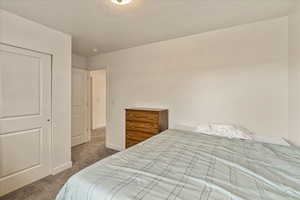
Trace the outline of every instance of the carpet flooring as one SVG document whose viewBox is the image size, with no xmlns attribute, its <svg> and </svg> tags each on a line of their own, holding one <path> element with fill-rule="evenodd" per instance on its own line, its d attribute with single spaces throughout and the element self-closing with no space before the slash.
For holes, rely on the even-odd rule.
<svg viewBox="0 0 300 200">
<path fill-rule="evenodd" d="M 76 173 L 82 169 L 100 160 L 117 152 L 110 149 L 105 148 L 105 129 L 98 129 L 93 131 L 92 130 L 91 140 L 89 143 L 83 144 L 72 148 L 72 157 L 73 167 L 58 174 L 53 176 L 49 176 L 15 191 L 11 193 L 0 198 L 0 200 L 54 200 L 57 194 L 61 187 L 65 184 L 69 177 Z"/>
</svg>

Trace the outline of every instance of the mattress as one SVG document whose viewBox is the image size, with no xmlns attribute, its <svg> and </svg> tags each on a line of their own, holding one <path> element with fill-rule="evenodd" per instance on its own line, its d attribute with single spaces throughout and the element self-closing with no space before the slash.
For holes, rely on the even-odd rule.
<svg viewBox="0 0 300 200">
<path fill-rule="evenodd" d="M 153 200 L 259 200 L 300 200 L 300 149 L 293 147 L 255 142 L 257 141 L 233 139 L 177 130 L 168 130 L 146 141 L 103 160 L 83 170 L 71 177 L 58 194 L 56 200 L 130 200 L 134 199 Z"/>
</svg>

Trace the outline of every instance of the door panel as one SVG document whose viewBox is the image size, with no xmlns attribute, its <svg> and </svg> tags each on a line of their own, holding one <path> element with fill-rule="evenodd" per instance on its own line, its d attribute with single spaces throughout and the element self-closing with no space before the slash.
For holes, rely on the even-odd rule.
<svg viewBox="0 0 300 200">
<path fill-rule="evenodd" d="M 0 145 L 0 196 L 12 191 L 32 182 L 49 175 L 51 171 L 50 149 L 51 133 L 51 56 L 31 51 L 3 45 L 0 45 Z"/>
<path fill-rule="evenodd" d="M 2 98 L 4 106 L 3 109 L 3 117 L 16 117 L 21 116 L 36 115 L 40 113 L 40 72 L 39 59 L 31 56 L 25 55 L 20 55 L 16 56 L 16 53 L 4 52 L 6 58 L 9 62 L 9 65 L 4 66 L 2 73 L 3 82 L 2 89 Z M 27 66 L 25 67 L 19 67 L 21 66 Z M 22 99 L 22 101 L 19 100 Z"/>
<path fill-rule="evenodd" d="M 0 178 L 19 172 L 23 170 L 29 169 L 40 164 L 41 134 L 41 129 L 36 129 L 34 130 L 22 131 L 1 136 L 2 148 L 6 151 L 10 153 L 1 155 L 1 159 L 6 162 L 1 162 L 2 166 L 1 167 Z M 18 146 L 26 146 L 26 148 L 23 148 L 21 152 Z"/>
<path fill-rule="evenodd" d="M 79 69 L 72 69 L 72 146 L 75 146 L 86 142 L 89 140 L 88 133 L 89 133 L 88 128 L 88 78 L 89 76 L 88 71 Z"/>
</svg>

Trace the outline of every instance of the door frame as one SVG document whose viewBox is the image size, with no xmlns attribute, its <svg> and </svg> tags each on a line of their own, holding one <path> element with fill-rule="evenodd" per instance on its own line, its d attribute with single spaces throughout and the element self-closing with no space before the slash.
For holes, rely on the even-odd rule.
<svg viewBox="0 0 300 200">
<path fill-rule="evenodd" d="M 106 115 L 105 126 L 105 135 L 109 134 L 108 133 L 108 128 L 107 130 L 108 123 L 110 119 L 110 109 L 111 105 L 110 100 L 110 72 L 108 64 L 107 66 L 91 68 L 88 70 L 90 71 L 89 75 L 90 79 L 89 90 L 89 120 L 90 132 L 92 129 L 92 108 L 93 110 L 92 101 L 92 78 L 91 74 L 93 71 L 104 70 L 105 70 L 106 78 L 106 110 L 105 117 Z M 105 146 L 108 147 L 107 137 L 105 137 Z M 91 138 L 91 133 L 90 136 Z"/>
</svg>

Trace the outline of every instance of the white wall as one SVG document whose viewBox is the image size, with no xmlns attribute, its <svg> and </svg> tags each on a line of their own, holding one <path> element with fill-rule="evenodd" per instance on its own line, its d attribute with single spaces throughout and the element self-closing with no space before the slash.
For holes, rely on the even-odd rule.
<svg viewBox="0 0 300 200">
<path fill-rule="evenodd" d="M 0 9 L 0 42 L 11 45 L 47 53 L 52 54 L 52 70 L 53 72 L 52 77 L 53 81 L 52 86 L 53 89 L 52 94 L 53 108 L 52 112 L 53 118 L 53 132 L 52 145 L 53 153 L 52 157 L 53 165 L 53 173 L 56 173 L 66 168 L 71 166 L 71 139 L 70 128 L 71 122 L 70 118 L 71 98 L 71 38 L 70 36 L 48 28 Z"/>
<path fill-rule="evenodd" d="M 92 129 L 96 129 L 98 128 L 105 127 L 106 125 L 106 70 L 96 70 L 98 71 L 93 71 L 91 72 L 92 82 Z"/>
<path fill-rule="evenodd" d="M 170 125 L 171 129 L 177 123 L 185 122 L 192 123 L 221 122 L 241 124 L 260 135 L 288 137 L 288 17 L 270 20 L 206 33 L 147 45 L 96 56 L 89 59 L 89 64 L 93 70 L 99 66 L 109 66 L 110 103 L 109 118 L 107 122 L 107 146 L 116 149 L 124 148 L 125 137 L 124 108 L 138 105 L 169 108 L 170 114 Z"/>
<path fill-rule="evenodd" d="M 296 144 L 300 146 L 300 4 L 299 2 L 292 12 L 289 17 L 289 140 Z"/>
<path fill-rule="evenodd" d="M 78 55 L 73 53 L 72 56 L 72 67 L 75 68 L 84 69 L 88 69 L 88 67 L 87 58 L 83 56 Z"/>
</svg>

